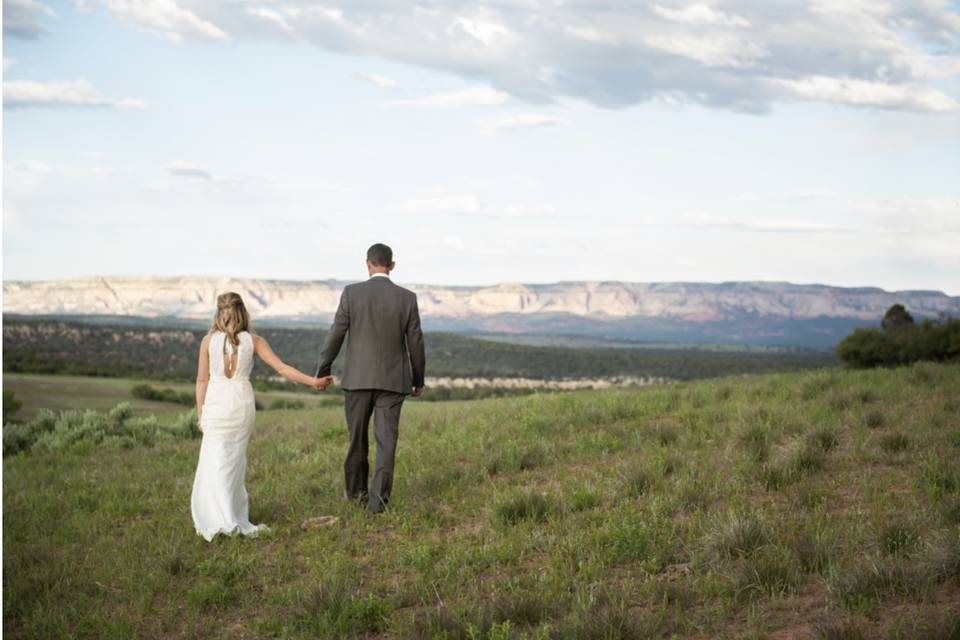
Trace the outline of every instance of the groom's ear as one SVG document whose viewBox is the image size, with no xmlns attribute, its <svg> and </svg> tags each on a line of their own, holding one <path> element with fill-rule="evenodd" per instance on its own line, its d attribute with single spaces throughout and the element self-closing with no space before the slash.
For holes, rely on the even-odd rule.
<svg viewBox="0 0 960 640">
<path fill-rule="evenodd" d="M 388 268 L 389 268 L 390 271 L 394 270 L 395 268 L 396 263 L 393 261 L 391 261 Z"/>
</svg>

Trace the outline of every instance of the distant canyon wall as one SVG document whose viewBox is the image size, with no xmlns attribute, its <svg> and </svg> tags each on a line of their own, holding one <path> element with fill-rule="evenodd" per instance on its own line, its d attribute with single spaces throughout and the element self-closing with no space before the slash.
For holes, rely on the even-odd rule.
<svg viewBox="0 0 960 640">
<path fill-rule="evenodd" d="M 467 287 L 403 284 L 417 293 L 422 317 L 443 322 L 485 317 L 560 316 L 615 320 L 641 317 L 671 319 L 692 323 L 708 323 L 767 316 L 796 320 L 825 317 L 874 322 L 894 303 L 903 303 L 915 316 L 960 315 L 960 298 L 933 291 L 888 292 L 877 288 L 851 288 L 771 282 L 687 283 L 565 282 L 550 284 L 500 284 L 482 287 Z M 254 317 L 268 319 L 327 319 L 335 312 L 345 281 L 295 281 L 193 277 L 171 278 L 110 278 L 104 277 L 31 282 L 11 281 L 3 283 L 3 312 L 20 314 L 105 315 L 157 317 L 210 318 L 218 293 L 234 290 L 242 295 Z"/>
</svg>

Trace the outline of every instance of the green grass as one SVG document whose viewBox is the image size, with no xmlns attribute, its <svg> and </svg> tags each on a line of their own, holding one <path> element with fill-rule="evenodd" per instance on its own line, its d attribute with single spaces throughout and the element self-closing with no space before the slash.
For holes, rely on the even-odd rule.
<svg viewBox="0 0 960 640">
<path fill-rule="evenodd" d="M 57 411 L 72 409 L 91 409 L 99 411 L 107 411 L 119 403 L 130 402 L 135 415 L 155 414 L 160 415 L 180 413 L 189 408 L 175 403 L 143 400 L 132 395 L 131 390 L 137 385 L 148 384 L 158 389 L 170 388 L 177 392 L 194 394 L 194 384 L 150 381 L 122 378 L 105 378 L 74 376 L 3 373 L 3 387 L 12 391 L 23 406 L 13 417 L 18 420 L 25 421 L 35 418 L 42 409 Z M 256 395 L 259 402 L 266 408 L 292 403 L 303 403 L 306 408 L 316 408 L 326 403 L 335 402 L 335 395 L 330 395 L 276 391 L 262 392 L 258 391 Z"/>
<path fill-rule="evenodd" d="M 247 477 L 252 519 L 273 529 L 258 539 L 220 539 L 207 544 L 193 532 L 189 502 L 199 440 L 163 439 L 122 449 L 79 445 L 10 455 L 3 460 L 3 633 L 12 638 L 114 637 L 119 638 L 741 638 L 745 637 L 898 638 L 954 637 L 958 618 L 947 615 L 960 599 L 960 539 L 957 532 L 960 366 L 925 366 L 895 370 L 814 372 L 710 381 L 635 390 L 589 391 L 481 401 L 407 404 L 403 412 L 392 510 L 376 517 L 342 500 L 342 464 L 347 442 L 341 408 L 260 411 L 250 447 Z M 69 397 L 77 408 L 87 387 L 104 408 L 131 399 L 117 380 L 79 381 Z M 341 518 L 336 527 L 303 531 L 302 520 L 327 513 Z M 889 434 L 906 434 L 907 447 L 881 445 Z"/>
</svg>

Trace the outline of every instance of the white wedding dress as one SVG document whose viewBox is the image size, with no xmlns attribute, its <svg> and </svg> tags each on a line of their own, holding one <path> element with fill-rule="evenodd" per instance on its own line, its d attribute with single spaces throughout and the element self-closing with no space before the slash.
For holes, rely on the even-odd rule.
<svg viewBox="0 0 960 640">
<path fill-rule="evenodd" d="M 196 532 L 209 542 L 219 533 L 231 536 L 236 534 L 255 535 L 269 528 L 265 525 L 253 525 L 248 518 L 248 495 L 245 488 L 246 450 L 255 421 L 255 407 L 254 394 L 249 378 L 253 365 L 254 350 L 253 337 L 247 332 L 238 333 L 236 368 L 231 377 L 225 375 L 225 361 L 232 358 L 233 346 L 224 332 L 214 332 L 209 342 L 210 377 L 201 415 L 202 439 L 192 494 L 191 509 Z"/>
</svg>

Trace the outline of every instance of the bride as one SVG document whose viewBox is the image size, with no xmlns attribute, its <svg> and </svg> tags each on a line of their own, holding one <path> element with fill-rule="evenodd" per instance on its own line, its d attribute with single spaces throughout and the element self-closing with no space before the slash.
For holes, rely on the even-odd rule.
<svg viewBox="0 0 960 640">
<path fill-rule="evenodd" d="M 315 378 L 307 375 L 281 361 L 263 338 L 250 333 L 251 322 L 241 296 L 230 291 L 217 297 L 217 310 L 211 330 L 201 341 L 196 386 L 198 425 L 203 434 L 193 488 L 191 506 L 196 533 L 210 542 L 218 533 L 252 535 L 268 529 L 264 524 L 253 525 L 248 518 L 248 495 L 245 488 L 246 449 L 255 421 L 255 404 L 253 391 L 249 378 L 255 354 L 285 378 L 323 391 L 332 381 L 332 377 Z"/>
</svg>

